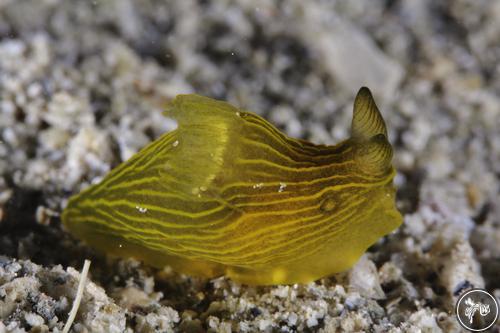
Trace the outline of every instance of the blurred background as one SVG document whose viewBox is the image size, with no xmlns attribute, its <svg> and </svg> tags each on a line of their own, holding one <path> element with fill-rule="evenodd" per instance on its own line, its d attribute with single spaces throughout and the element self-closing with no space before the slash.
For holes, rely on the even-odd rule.
<svg viewBox="0 0 500 333">
<path fill-rule="evenodd" d="M 91 281 L 93 289 L 87 293 L 74 331 L 142 332 L 187 331 L 193 332 L 316 331 L 328 332 L 365 330 L 402 332 L 421 329 L 438 332 L 461 331 L 452 313 L 457 297 L 466 289 L 481 286 L 500 297 L 500 81 L 500 2 L 475 0 L 262 1 L 236 0 L 131 1 L 127 0 L 72 1 L 52 0 L 28 1 L 0 0 L 0 331 L 57 330 L 64 324 L 84 258 L 92 258 Z M 353 270 L 312 284 L 258 288 L 237 285 L 223 278 L 210 282 L 151 269 L 131 260 L 109 260 L 74 240 L 62 229 L 58 216 L 70 195 L 101 179 L 109 170 L 176 125 L 161 115 L 162 104 L 180 93 L 195 93 L 219 99 L 260 114 L 291 136 L 331 145 L 349 136 L 353 97 L 361 85 L 370 87 L 385 119 L 395 151 L 394 163 L 397 170 L 398 206 L 406 218 L 403 227 L 374 246 Z"/>
</svg>

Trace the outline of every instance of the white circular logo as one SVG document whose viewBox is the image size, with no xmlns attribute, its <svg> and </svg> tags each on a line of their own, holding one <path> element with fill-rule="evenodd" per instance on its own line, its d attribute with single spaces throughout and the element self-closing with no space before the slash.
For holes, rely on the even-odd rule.
<svg viewBox="0 0 500 333">
<path fill-rule="evenodd" d="M 475 288 L 467 291 L 461 295 L 457 302 L 455 310 L 458 320 L 462 327 L 470 331 L 477 332 L 482 332 L 492 327 L 498 319 L 499 313 L 499 303 L 495 297 L 484 289 Z"/>
</svg>

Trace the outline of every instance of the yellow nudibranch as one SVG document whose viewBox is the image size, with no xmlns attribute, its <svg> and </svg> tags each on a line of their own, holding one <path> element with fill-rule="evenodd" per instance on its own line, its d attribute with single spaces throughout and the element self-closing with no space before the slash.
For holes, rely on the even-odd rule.
<svg viewBox="0 0 500 333">
<path fill-rule="evenodd" d="M 225 275 L 241 283 L 262 285 L 307 282 L 350 268 L 370 245 L 399 226 L 403 219 L 395 207 L 395 190 L 392 184 L 395 171 L 392 165 L 392 147 L 388 141 L 385 123 L 368 89 L 362 87 L 355 98 L 351 138 L 333 146 L 319 145 L 288 137 L 260 116 L 234 107 L 227 103 L 196 95 L 180 95 L 168 104 L 165 114 L 177 120 L 177 129 L 162 136 L 112 171 L 98 184 L 90 187 L 71 199 L 62 216 L 63 223 L 74 235 L 102 251 L 125 257 L 135 257 L 157 267 L 170 266 L 178 272 L 207 277 Z"/>
</svg>

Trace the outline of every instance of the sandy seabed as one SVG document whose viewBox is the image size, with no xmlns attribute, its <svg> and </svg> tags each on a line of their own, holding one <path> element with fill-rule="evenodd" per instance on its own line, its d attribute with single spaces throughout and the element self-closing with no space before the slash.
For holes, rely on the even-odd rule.
<svg viewBox="0 0 500 333">
<path fill-rule="evenodd" d="M 84 259 L 92 259 L 90 275 L 73 328 L 74 332 L 345 332 L 461 332 L 453 312 L 457 297 L 467 288 L 482 287 L 500 297 L 500 44 L 500 2 L 475 0 L 423 1 L 215 1 L 66 1 L 58 0 L 28 1 L 0 0 L 0 332 L 61 332 L 72 305 Z M 288 134 L 318 143 L 332 144 L 349 136 L 353 96 L 362 84 L 371 88 L 385 117 L 395 152 L 397 203 L 404 216 L 404 225 L 372 247 L 352 270 L 308 284 L 270 287 L 246 287 L 221 277 L 210 281 L 153 269 L 136 261 L 105 258 L 71 237 L 60 225 L 59 215 L 69 196 L 94 183 L 153 139 L 174 128 L 176 123 L 161 116 L 161 104 L 177 94 L 192 92 L 224 100 L 261 114 Z"/>
</svg>

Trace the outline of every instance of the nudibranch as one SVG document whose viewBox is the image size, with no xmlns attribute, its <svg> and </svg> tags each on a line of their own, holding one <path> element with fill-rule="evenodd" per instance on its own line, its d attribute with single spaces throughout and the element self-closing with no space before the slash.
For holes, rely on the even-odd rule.
<svg viewBox="0 0 500 333">
<path fill-rule="evenodd" d="M 289 137 L 258 115 L 237 108 L 227 103 L 196 95 L 179 95 L 168 104 L 165 115 L 177 120 L 178 128 L 165 134 L 109 173 L 102 181 L 71 198 L 62 216 L 63 223 L 71 233 L 101 251 L 124 257 L 134 257 L 156 267 L 170 266 L 177 272 L 210 278 L 225 275 L 241 283 L 258 285 L 287 284 L 311 281 L 350 268 L 366 250 L 380 238 L 397 228 L 402 222 L 402 216 L 395 207 L 395 189 L 392 183 L 395 172 L 391 162 L 393 153 L 387 134 L 385 123 L 368 88 L 361 88 L 355 99 L 350 138 L 334 146 L 320 145 Z"/>
</svg>

